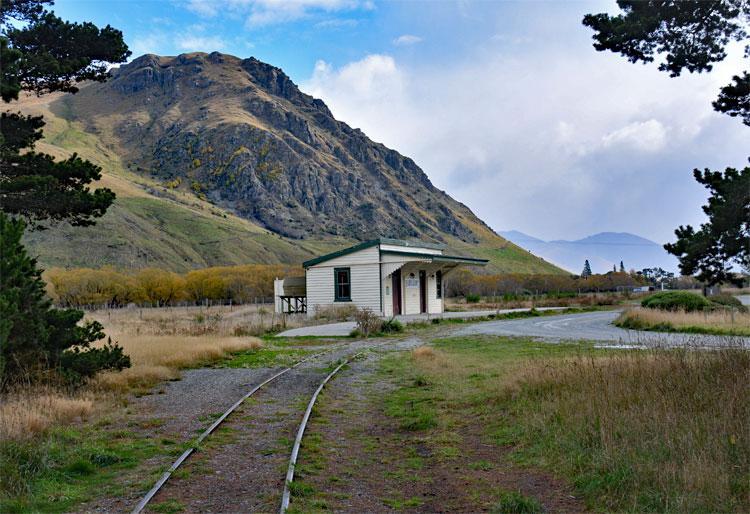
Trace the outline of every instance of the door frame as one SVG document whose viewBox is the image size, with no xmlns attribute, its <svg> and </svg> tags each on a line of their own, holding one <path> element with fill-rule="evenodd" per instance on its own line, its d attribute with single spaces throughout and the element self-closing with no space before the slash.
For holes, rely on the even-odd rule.
<svg viewBox="0 0 750 514">
<path fill-rule="evenodd" d="M 392 291 L 392 296 L 393 316 L 400 315 L 402 314 L 402 305 L 401 274 L 401 270 L 399 269 L 392 272 L 392 281 L 391 285 Z"/>
<path fill-rule="evenodd" d="M 420 292 L 420 313 L 427 313 L 427 275 L 425 270 L 419 270 Z"/>
</svg>

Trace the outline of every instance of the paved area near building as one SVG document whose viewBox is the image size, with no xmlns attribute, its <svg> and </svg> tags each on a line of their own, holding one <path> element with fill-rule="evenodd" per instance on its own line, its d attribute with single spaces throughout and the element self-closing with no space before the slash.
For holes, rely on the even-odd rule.
<svg viewBox="0 0 750 514">
<path fill-rule="evenodd" d="M 356 327 L 356 322 L 339 322 L 327 324 L 307 326 L 288 330 L 277 334 L 278 337 L 290 337 L 313 336 L 327 337 L 336 336 L 348 336 Z M 441 314 L 419 314 L 396 316 L 399 321 L 406 323 L 418 321 L 428 320 L 436 318 L 449 318 L 467 319 L 479 317 L 484 317 L 495 314 L 505 314 L 515 312 L 525 312 L 531 310 L 527 308 L 517 308 L 515 309 L 485 310 L 481 311 L 451 312 L 445 312 Z M 560 310 L 566 309 L 563 307 L 539 307 L 537 311 Z"/>
<path fill-rule="evenodd" d="M 577 314 L 568 314 L 507 320 L 493 320 L 455 328 L 452 335 L 468 335 L 477 334 L 533 337 L 552 341 L 573 340 L 599 341 L 611 345 L 635 346 L 654 345 L 677 346 L 723 346 L 740 344 L 750 348 L 750 337 L 736 337 L 640 331 L 623 329 L 612 325 L 620 311 L 601 311 Z M 353 321 L 296 328 L 277 334 L 284 337 L 315 336 L 348 336 L 356 326 Z M 445 318 L 463 318 L 482 317 L 492 314 L 526 311 L 530 309 L 506 309 L 498 311 L 449 312 L 440 315 Z M 397 319 L 405 323 L 433 318 L 439 315 L 422 315 L 397 316 Z M 538 308 L 538 310 L 559 310 L 564 308 Z"/>
<path fill-rule="evenodd" d="M 745 337 L 671 333 L 629 330 L 620 328 L 612 324 L 619 314 L 618 310 L 597 312 L 506 320 L 489 321 L 459 328 L 454 335 L 471 335 L 478 334 L 512 336 L 525 336 L 554 341 L 573 340 L 599 341 L 628 346 L 647 346 L 652 345 L 675 346 L 723 346 L 740 344 L 750 348 L 750 338 Z"/>
</svg>

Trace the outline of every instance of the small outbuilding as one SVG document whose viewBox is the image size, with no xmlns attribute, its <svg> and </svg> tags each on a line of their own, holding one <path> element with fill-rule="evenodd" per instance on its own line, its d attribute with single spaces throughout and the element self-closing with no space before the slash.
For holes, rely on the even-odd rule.
<svg viewBox="0 0 750 514">
<path fill-rule="evenodd" d="M 276 306 L 278 312 L 305 312 L 313 316 L 319 309 L 347 305 L 353 305 L 359 308 L 367 308 L 382 316 L 392 316 L 424 313 L 439 314 L 444 311 L 444 278 L 452 271 L 461 265 L 484 266 L 488 260 L 444 254 L 445 245 L 384 238 L 379 238 L 303 262 L 305 291 L 301 291 L 301 280 L 278 279 L 275 284 Z"/>
</svg>

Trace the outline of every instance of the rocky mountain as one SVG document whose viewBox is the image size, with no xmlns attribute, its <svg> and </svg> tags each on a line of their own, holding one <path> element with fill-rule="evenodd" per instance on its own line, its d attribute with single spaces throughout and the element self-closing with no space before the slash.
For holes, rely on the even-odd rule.
<svg viewBox="0 0 750 514">
<path fill-rule="evenodd" d="M 545 241 L 515 230 L 498 232 L 500 235 L 535 254 L 573 273 L 581 273 L 585 259 L 589 260 L 593 273 L 603 273 L 610 271 L 622 261 L 627 270 L 660 267 L 668 271 L 678 271 L 677 259 L 666 252 L 660 244 L 634 234 L 628 233 L 603 232 L 572 241 L 562 240 Z"/>
<path fill-rule="evenodd" d="M 65 256 L 82 238 L 100 240 L 114 250 L 97 256 L 99 264 L 120 263 L 122 251 L 129 252 L 134 266 L 164 264 L 174 268 L 252 260 L 262 262 L 294 262 L 329 247 L 380 236 L 442 241 L 455 250 L 491 259 L 494 271 L 560 272 L 557 268 L 532 256 L 497 235 L 461 203 L 434 187 L 425 173 L 411 159 L 369 139 L 363 132 L 335 119 L 323 102 L 301 92 L 282 70 L 252 58 L 244 59 L 218 53 L 191 53 L 169 58 L 146 54 L 113 71 L 110 81 L 85 85 L 77 95 L 56 95 L 24 101 L 24 110 L 44 114 L 48 124 L 41 150 L 61 155 L 76 151 L 102 164 L 107 174 L 104 181 L 119 193 L 115 219 L 109 214 L 99 223 L 110 231 L 70 228 L 33 234 L 29 244 L 37 245 L 42 262 L 49 250 L 56 254 L 52 264 L 69 264 Z M 190 217 L 200 215 L 225 225 L 213 243 L 211 256 L 193 240 Z M 129 222 L 134 231 L 152 233 L 141 246 L 129 240 L 129 230 L 122 225 L 130 214 L 140 218 Z M 245 239 L 259 242 L 249 254 L 241 248 Z M 237 250 L 234 256 L 222 250 L 229 239 Z M 161 248 L 153 248 L 152 238 L 166 238 Z M 176 217 L 184 226 L 175 236 L 174 223 Z M 75 264 L 87 262 L 86 255 L 76 254 Z M 210 239 L 211 228 L 206 227 L 201 239 Z M 177 260 L 166 256 L 170 251 L 182 254 Z M 106 241 L 116 233 L 118 241 Z M 166 217 L 160 206 L 172 213 Z"/>
</svg>

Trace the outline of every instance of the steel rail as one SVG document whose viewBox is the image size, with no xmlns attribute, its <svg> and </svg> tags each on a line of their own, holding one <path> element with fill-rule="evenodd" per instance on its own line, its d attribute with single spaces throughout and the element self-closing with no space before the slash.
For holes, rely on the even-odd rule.
<svg viewBox="0 0 750 514">
<path fill-rule="evenodd" d="M 312 396 L 308 404 L 299 428 L 294 442 L 286 475 L 282 497 L 280 510 L 280 514 L 285 514 L 289 506 L 291 495 L 289 487 L 293 480 L 296 463 L 305 429 L 313 408 L 318 396 L 330 379 L 352 360 L 363 353 L 360 353 L 347 359 L 336 367 L 320 384 Z"/>
<path fill-rule="evenodd" d="M 235 410 L 248 398 L 255 394 L 260 389 L 271 382 L 302 364 L 316 358 L 331 352 L 337 348 L 332 349 L 317 353 L 299 361 L 293 365 L 275 374 L 254 387 L 233 404 L 202 433 L 197 438 L 191 447 L 185 450 L 174 462 L 171 466 L 159 479 L 140 501 L 131 512 L 131 514 L 140 514 L 150 501 L 158 492 L 168 480 L 170 477 L 197 448 L 203 440 L 207 437 Z"/>
</svg>

